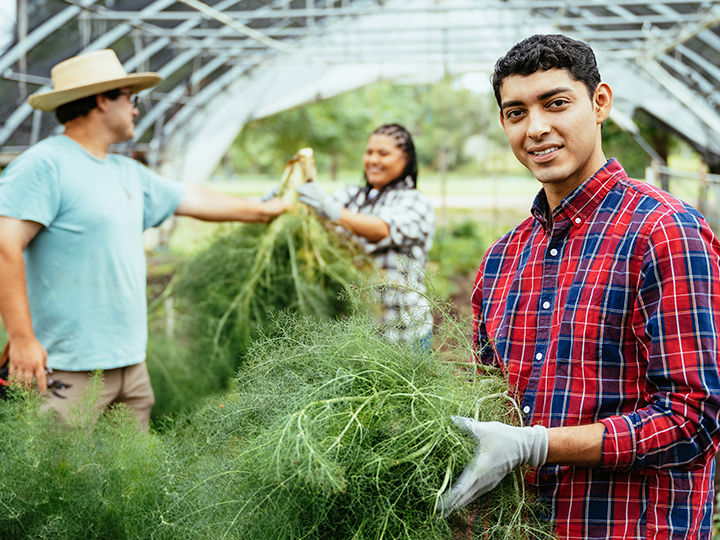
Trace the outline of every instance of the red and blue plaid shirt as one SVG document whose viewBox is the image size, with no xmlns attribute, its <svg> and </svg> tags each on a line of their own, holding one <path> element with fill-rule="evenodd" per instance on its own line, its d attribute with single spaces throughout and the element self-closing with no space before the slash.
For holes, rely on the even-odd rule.
<svg viewBox="0 0 720 540">
<path fill-rule="evenodd" d="M 543 191 L 536 198 L 531 217 L 492 246 L 484 258 L 473 294 L 475 344 L 481 361 L 503 366 L 527 423 L 550 427 L 582 425 L 601 422 L 606 426 L 601 467 L 595 469 L 548 464 L 527 476 L 547 505 L 558 538 L 581 539 L 687 539 L 710 538 L 713 495 L 714 457 L 719 439 L 720 379 L 718 374 L 720 313 L 720 245 L 701 214 L 672 196 L 645 183 L 628 178 L 619 163 L 613 159 L 555 209 L 551 225 L 546 219 L 547 204 Z"/>
</svg>

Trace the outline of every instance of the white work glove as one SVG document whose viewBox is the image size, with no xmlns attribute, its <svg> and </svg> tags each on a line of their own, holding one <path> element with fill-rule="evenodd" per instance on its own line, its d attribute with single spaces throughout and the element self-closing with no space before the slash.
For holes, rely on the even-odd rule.
<svg viewBox="0 0 720 540">
<path fill-rule="evenodd" d="M 264 195 L 260 198 L 260 202 L 267 202 L 271 200 L 276 197 L 280 189 L 280 185 L 275 185 L 263 194 Z"/>
<path fill-rule="evenodd" d="M 526 465 L 537 467 L 546 462 L 548 449 L 548 435 L 545 426 L 515 427 L 498 422 L 481 422 L 465 417 L 452 416 L 451 418 L 458 427 L 474 436 L 478 441 L 478 446 L 474 457 L 461 474 L 453 486 L 443 494 L 437 504 L 436 509 L 444 518 L 457 509 L 464 507 L 478 497 L 492 490 L 508 474 L 516 467 Z"/>
<path fill-rule="evenodd" d="M 311 181 L 305 184 L 296 188 L 300 201 L 314 208 L 317 213 L 321 216 L 329 219 L 335 221 L 339 220 L 343 205 L 337 201 Z"/>
</svg>

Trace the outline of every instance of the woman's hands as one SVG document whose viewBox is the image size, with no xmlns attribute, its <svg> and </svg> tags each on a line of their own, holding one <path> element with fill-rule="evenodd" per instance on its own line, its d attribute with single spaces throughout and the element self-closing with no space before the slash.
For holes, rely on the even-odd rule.
<svg viewBox="0 0 720 540">
<path fill-rule="evenodd" d="M 318 186 L 312 182 L 309 182 L 295 189 L 300 196 L 298 200 L 312 207 L 321 216 L 334 221 L 339 221 L 344 206 Z"/>
</svg>

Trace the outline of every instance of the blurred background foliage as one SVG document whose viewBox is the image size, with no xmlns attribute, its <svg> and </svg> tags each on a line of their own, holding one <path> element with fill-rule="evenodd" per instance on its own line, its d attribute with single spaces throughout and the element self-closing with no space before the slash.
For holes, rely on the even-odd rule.
<svg viewBox="0 0 720 540">
<path fill-rule="evenodd" d="M 280 174 L 286 160 L 300 148 L 307 146 L 315 148 L 319 171 L 335 179 L 340 171 L 353 171 L 360 177 L 362 156 L 367 138 L 374 129 L 385 123 L 401 123 L 413 134 L 420 168 L 435 171 L 439 170 L 441 149 L 445 149 L 448 171 L 469 174 L 486 174 L 516 172 L 517 167 L 498 119 L 498 108 L 492 92 L 477 92 L 464 86 L 462 78 L 448 77 L 433 85 L 410 86 L 381 82 L 332 98 L 289 110 L 248 123 L 237 138 L 217 171 L 217 179 L 228 179 L 244 174 Z M 622 130 L 609 119 L 603 129 L 605 156 L 618 158 L 630 176 L 643 179 L 651 159 L 630 134 Z M 640 134 L 666 161 L 674 153 L 695 154 L 678 136 L 665 130 L 640 109 L 633 118 L 640 130 Z M 696 153 L 693 159 L 699 163 L 701 158 Z"/>
</svg>

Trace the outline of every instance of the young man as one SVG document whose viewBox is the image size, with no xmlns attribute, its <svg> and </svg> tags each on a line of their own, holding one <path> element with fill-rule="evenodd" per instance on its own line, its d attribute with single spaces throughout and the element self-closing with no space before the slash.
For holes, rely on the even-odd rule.
<svg viewBox="0 0 720 540">
<path fill-rule="evenodd" d="M 47 391 L 47 406 L 65 415 L 81 394 L 93 370 L 104 370 L 104 391 L 99 404 L 125 403 L 134 410 L 142 426 L 147 428 L 154 398 L 145 363 L 147 337 L 146 288 L 146 266 L 142 238 L 143 229 L 159 225 L 174 213 L 211 221 L 266 221 L 286 208 L 280 199 L 259 203 L 219 194 L 197 184 L 184 184 L 163 178 L 130 158 L 109 153 L 110 146 L 134 138 L 135 93 L 161 82 L 156 73 L 127 74 L 112 49 L 74 57 L 59 64 L 52 69 L 54 91 L 30 96 L 29 103 L 37 109 L 54 113 L 65 128 L 64 133 L 39 142 L 10 164 L 0 179 L 0 313 L 9 337 L 10 375 L 30 385 L 34 381 L 41 392 L 46 390 L 46 366 L 53 369 L 55 378 L 71 386 L 62 391 L 63 398 Z"/>
<path fill-rule="evenodd" d="M 606 161 L 601 144 L 601 129 L 612 105 L 612 89 L 601 81 L 591 48 L 561 35 L 531 36 L 514 46 L 495 66 L 493 83 L 502 125 L 515 155 L 543 185 L 528 219 L 502 238 L 486 253 L 473 294 L 475 340 L 480 361 L 503 367 L 522 413 L 523 428 L 454 417 L 454 421 L 479 439 L 477 455 L 438 505 L 444 516 L 490 490 L 510 471 L 521 464 L 535 467 L 527 476 L 547 508 L 558 539 L 711 538 L 714 459 L 719 439 L 720 380 L 718 375 L 720 312 L 720 245 L 701 214 L 667 193 L 627 176 L 617 160 Z"/>
</svg>

